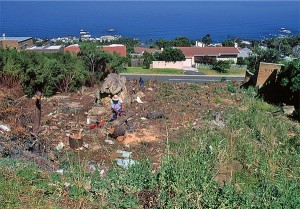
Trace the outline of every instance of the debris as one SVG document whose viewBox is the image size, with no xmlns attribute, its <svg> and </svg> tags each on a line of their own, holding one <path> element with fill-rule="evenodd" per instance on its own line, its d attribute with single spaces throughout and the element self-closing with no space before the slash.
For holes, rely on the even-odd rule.
<svg viewBox="0 0 300 209">
<path fill-rule="evenodd" d="M 284 115 L 288 116 L 293 115 L 294 111 L 295 111 L 295 107 L 293 106 L 284 105 L 282 108 Z"/>
<path fill-rule="evenodd" d="M 134 100 L 138 102 L 136 103 L 143 103 L 145 102 L 141 101 L 140 97 L 138 95 L 137 98 Z"/>
<path fill-rule="evenodd" d="M 117 158 L 116 161 L 117 165 L 125 169 L 129 169 L 128 168 L 136 163 L 136 161 L 131 159 L 125 159 Z"/>
<path fill-rule="evenodd" d="M 153 113 L 148 113 L 146 118 L 149 119 L 154 119 L 161 118 L 165 117 L 163 113 L 161 112 L 151 112 Z"/>
<path fill-rule="evenodd" d="M 64 187 L 67 188 L 68 188 L 72 185 L 70 183 L 66 182 L 65 184 L 64 182 Z"/>
<path fill-rule="evenodd" d="M 143 92 L 139 91 L 139 93 L 138 91 L 136 95 L 141 98 L 145 97 L 145 94 Z"/>
<path fill-rule="evenodd" d="M 65 146 L 63 142 L 61 142 L 54 148 L 58 151 L 61 151 L 64 147 Z"/>
<path fill-rule="evenodd" d="M 147 88 L 147 90 L 152 91 L 153 91 L 153 88 Z"/>
<path fill-rule="evenodd" d="M 221 118 L 221 113 L 220 112 L 216 112 L 216 114 L 214 116 L 214 120 L 212 120 L 212 124 L 221 127 L 219 128 L 224 128 L 225 125 Z"/>
<path fill-rule="evenodd" d="M 88 115 L 91 116 L 100 116 L 105 114 L 106 112 L 107 114 L 107 109 L 104 107 L 93 107 L 92 109 L 88 111 Z"/>
<path fill-rule="evenodd" d="M 121 124 L 122 125 L 118 125 L 110 129 L 109 129 L 108 133 L 110 134 L 115 138 L 117 138 L 119 136 L 123 136 L 125 134 L 126 130 L 126 129 L 125 125 Z"/>
<path fill-rule="evenodd" d="M 63 175 L 64 171 L 63 169 L 58 169 L 60 170 L 56 170 L 56 173 L 58 173 L 62 175 Z"/>
<path fill-rule="evenodd" d="M 122 154 L 122 157 L 125 158 L 130 158 L 130 157 L 132 153 L 132 152 L 125 151 L 121 150 L 117 150 L 116 153 Z"/>
<path fill-rule="evenodd" d="M 78 148 L 82 146 L 83 145 L 83 141 L 81 133 L 82 131 L 82 129 L 80 129 L 80 130 L 77 134 L 71 135 L 69 137 L 69 144 L 71 148 Z"/>
<path fill-rule="evenodd" d="M 155 131 L 151 131 L 146 129 L 141 129 L 136 132 L 130 133 L 126 133 L 125 135 L 125 139 L 123 140 L 123 144 L 126 145 L 133 143 L 147 142 L 151 142 L 159 140 L 158 139 L 155 135 Z"/>
<path fill-rule="evenodd" d="M 141 117 L 141 120 L 147 120 L 147 118 L 143 117 Z"/>
<path fill-rule="evenodd" d="M 111 140 L 105 140 L 105 142 L 111 145 L 115 143 Z"/>
<path fill-rule="evenodd" d="M 92 190 L 91 189 L 91 180 L 90 180 L 84 183 L 84 189 L 88 191 Z"/>
<path fill-rule="evenodd" d="M 0 125 L 0 132 L 10 132 L 11 130 L 10 126 L 9 125 L 1 124 Z"/>
<path fill-rule="evenodd" d="M 89 144 L 84 143 L 83 146 L 84 148 L 88 149 L 89 148 Z"/>
</svg>

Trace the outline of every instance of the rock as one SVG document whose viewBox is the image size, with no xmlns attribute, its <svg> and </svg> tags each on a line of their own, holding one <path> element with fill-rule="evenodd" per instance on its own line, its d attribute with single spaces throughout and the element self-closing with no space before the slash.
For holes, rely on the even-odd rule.
<svg viewBox="0 0 300 209">
<path fill-rule="evenodd" d="M 84 189 L 88 191 L 92 190 L 91 189 L 91 180 L 90 180 L 84 183 Z"/>
<path fill-rule="evenodd" d="M 105 140 L 105 142 L 112 145 L 113 144 L 115 143 L 111 140 Z"/>
<path fill-rule="evenodd" d="M 286 105 L 282 107 L 284 115 L 289 116 L 293 114 L 295 110 L 294 106 L 290 106 Z"/>
<path fill-rule="evenodd" d="M 119 95 L 122 99 L 125 105 L 126 104 L 130 104 L 131 103 L 131 99 L 127 91 L 128 90 L 123 90 L 125 91 L 122 91 Z"/>
<path fill-rule="evenodd" d="M 147 88 L 147 90 L 152 91 L 153 91 L 153 88 Z"/>
<path fill-rule="evenodd" d="M 88 115 L 93 116 L 100 116 L 105 114 L 106 112 L 107 114 L 107 109 L 104 107 L 93 107 L 92 109 L 88 111 Z"/>
<path fill-rule="evenodd" d="M 48 157 L 51 161 L 55 161 L 56 159 L 55 155 L 53 151 L 51 151 L 47 154 Z"/>
<path fill-rule="evenodd" d="M 55 147 L 57 151 L 61 151 L 64 147 L 65 146 L 63 142 L 61 142 Z"/>
<path fill-rule="evenodd" d="M 141 98 L 145 97 L 145 94 L 143 92 L 139 91 L 140 92 L 137 92 L 136 96 L 140 97 Z"/>
<path fill-rule="evenodd" d="M 10 132 L 11 130 L 10 126 L 2 123 L 0 121 L 0 132 Z"/>
</svg>

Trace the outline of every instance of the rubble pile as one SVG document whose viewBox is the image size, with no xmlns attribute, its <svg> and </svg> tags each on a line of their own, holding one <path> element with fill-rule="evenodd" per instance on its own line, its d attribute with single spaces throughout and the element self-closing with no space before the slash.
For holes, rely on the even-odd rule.
<svg viewBox="0 0 300 209">
<path fill-rule="evenodd" d="M 159 83 L 155 81 L 149 81 L 141 89 L 136 80 L 127 81 L 118 75 L 114 75 L 106 80 L 102 86 L 87 89 L 82 93 L 63 93 L 47 98 L 41 97 L 41 131 L 36 135 L 32 135 L 32 123 L 34 103 L 34 98 L 14 97 L 2 90 L 0 97 L 0 115 L 0 154 L 4 156 L 11 156 L 15 154 L 10 149 L 20 150 L 45 160 L 41 164 L 47 164 L 46 168 L 58 169 L 60 162 L 60 152 L 77 152 L 87 162 L 99 163 L 107 168 L 114 162 L 124 168 L 126 168 L 146 156 L 152 160 L 155 167 L 159 166 L 161 156 L 164 152 L 167 140 L 180 140 L 180 134 L 188 129 L 200 130 L 206 116 L 210 111 L 221 112 L 224 106 L 233 106 L 241 102 L 229 92 L 220 99 L 215 92 L 226 87 L 226 83 L 215 83 L 200 85 L 190 84 Z M 110 123 L 112 114 L 109 104 L 111 96 L 117 93 L 125 102 L 125 115 Z M 220 114 L 216 114 L 211 116 L 216 127 L 221 127 L 225 125 Z M 126 158 L 111 154 L 118 150 L 123 153 L 130 152 L 130 157 Z M 118 78 L 121 82 L 114 82 Z"/>
</svg>

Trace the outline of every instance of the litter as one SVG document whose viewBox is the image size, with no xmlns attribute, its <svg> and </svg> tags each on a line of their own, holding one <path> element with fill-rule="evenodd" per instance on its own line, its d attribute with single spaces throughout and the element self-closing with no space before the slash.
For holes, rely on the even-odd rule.
<svg viewBox="0 0 300 209">
<path fill-rule="evenodd" d="M 139 96 L 136 96 L 138 97 L 134 100 L 137 101 L 139 103 L 144 103 L 143 100 L 142 102 Z"/>
<path fill-rule="evenodd" d="M 113 144 L 115 143 L 111 140 L 105 140 L 105 142 L 112 145 Z"/>
<path fill-rule="evenodd" d="M 11 130 L 11 128 L 7 125 L 5 125 L 1 124 L 0 127 L 0 131 L 10 132 Z"/>
<path fill-rule="evenodd" d="M 57 151 L 59 151 L 63 149 L 65 145 L 63 144 L 65 143 L 61 142 L 55 147 Z"/>
<path fill-rule="evenodd" d="M 131 159 L 125 159 L 117 158 L 116 161 L 117 165 L 125 169 L 128 169 L 130 166 L 135 165 L 136 161 Z"/>
<path fill-rule="evenodd" d="M 118 153 L 122 154 L 122 157 L 125 158 L 130 158 L 130 155 L 133 153 L 131 152 L 121 150 L 117 150 L 116 153 Z"/>
</svg>

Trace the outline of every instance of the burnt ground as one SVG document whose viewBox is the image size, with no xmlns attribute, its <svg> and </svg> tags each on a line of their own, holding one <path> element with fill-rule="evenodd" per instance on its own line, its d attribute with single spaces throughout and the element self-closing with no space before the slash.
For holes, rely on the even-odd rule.
<svg viewBox="0 0 300 209">
<path fill-rule="evenodd" d="M 107 99 L 103 99 L 100 105 L 95 102 L 95 94 L 97 87 L 91 88 L 85 88 L 76 93 L 59 93 L 49 98 L 42 98 L 42 108 L 41 131 L 37 137 L 40 144 L 39 148 L 32 151 L 38 152 L 56 166 L 60 164 L 60 156 L 56 149 L 61 142 L 65 145 L 63 150 L 78 153 L 82 160 L 108 168 L 120 154 L 114 152 L 119 149 L 133 152 L 131 158 L 135 160 L 150 158 L 154 167 L 159 166 L 160 160 L 165 149 L 167 140 L 180 140 L 182 133 L 192 129 L 196 130 L 201 129 L 205 118 L 210 117 L 216 112 L 240 106 L 241 100 L 238 95 L 227 91 L 227 82 L 220 82 L 203 84 L 163 83 L 152 81 L 147 82 L 144 89 L 138 89 L 136 81 L 127 81 L 126 85 L 131 102 L 125 105 L 126 113 L 134 114 L 128 121 L 126 136 L 123 141 L 112 138 L 107 132 L 111 125 L 108 121 L 112 115 L 109 109 L 101 115 L 92 117 L 94 121 L 88 126 L 87 121 L 88 112 L 94 107 L 107 106 Z M 32 117 L 34 110 L 34 98 L 27 98 L 19 91 L 12 89 L 1 88 L 0 97 L 0 122 L 11 127 L 11 131 L 0 133 L 3 142 L 10 146 L 17 145 L 21 149 L 26 149 L 37 139 L 30 134 L 32 127 Z M 69 135 L 77 134 L 81 131 L 84 146 L 78 149 L 72 149 L 69 145 Z M 148 113 L 161 111 L 166 117 L 155 119 L 145 119 Z M 90 125 L 95 124 L 95 119 L 101 119 L 101 117 L 106 121 L 101 128 L 90 129 Z M 137 94 L 144 103 L 140 104 L 135 101 Z M 109 144 L 107 140 L 112 140 L 113 144 Z M 234 83 L 238 87 L 241 83 Z"/>
</svg>

